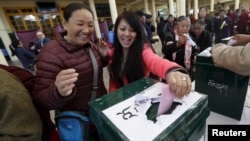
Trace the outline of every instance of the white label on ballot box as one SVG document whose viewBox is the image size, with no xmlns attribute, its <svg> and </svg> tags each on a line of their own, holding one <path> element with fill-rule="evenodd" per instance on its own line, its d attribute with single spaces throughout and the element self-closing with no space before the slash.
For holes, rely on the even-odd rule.
<svg viewBox="0 0 250 141">
<path fill-rule="evenodd" d="M 135 96 L 132 97 L 123 101 L 104 110 L 102 111 L 114 125 L 125 135 L 126 135 L 129 140 L 134 141 L 150 141 L 154 139 L 179 117 L 195 104 L 201 97 L 203 95 L 201 95 L 196 92 L 191 92 L 188 96 L 184 97 L 181 99 L 174 99 L 174 101 L 180 103 L 170 114 L 160 115 L 162 116 L 157 117 L 157 121 L 155 123 L 152 121 L 147 119 L 146 115 L 141 113 L 136 110 L 135 105 Z M 145 96 L 154 97 L 160 94 L 163 88 L 166 87 L 166 83 L 159 82 L 141 92 Z"/>
</svg>

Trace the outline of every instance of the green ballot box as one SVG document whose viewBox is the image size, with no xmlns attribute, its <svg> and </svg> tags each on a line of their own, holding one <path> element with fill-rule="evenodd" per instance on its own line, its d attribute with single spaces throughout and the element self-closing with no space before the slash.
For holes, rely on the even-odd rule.
<svg viewBox="0 0 250 141">
<path fill-rule="evenodd" d="M 210 52 L 211 47 L 198 54 L 195 65 L 196 69 L 195 76 L 195 91 L 208 95 L 208 106 L 210 110 L 215 112 L 235 119 L 240 120 L 243 110 L 246 95 L 249 81 L 249 76 L 243 76 L 230 71 L 226 69 L 221 68 L 214 65 Z"/>
<path fill-rule="evenodd" d="M 146 95 L 157 95 L 161 93 L 162 87 L 166 86 L 166 84 L 150 78 L 143 78 L 126 86 L 121 88 L 116 91 L 89 102 L 90 111 L 89 116 L 91 120 L 97 129 L 101 140 L 108 141 L 164 141 L 162 140 L 171 141 L 185 141 L 183 140 L 198 141 L 203 136 L 205 132 L 206 120 L 209 115 L 208 102 L 207 95 L 200 94 L 196 92 L 191 92 L 188 96 L 181 99 L 175 99 L 170 109 L 164 114 L 157 117 L 157 114 L 159 103 L 151 103 L 151 107 L 144 114 L 140 113 L 138 109 L 135 108 L 135 98 L 137 94 Z"/>
</svg>

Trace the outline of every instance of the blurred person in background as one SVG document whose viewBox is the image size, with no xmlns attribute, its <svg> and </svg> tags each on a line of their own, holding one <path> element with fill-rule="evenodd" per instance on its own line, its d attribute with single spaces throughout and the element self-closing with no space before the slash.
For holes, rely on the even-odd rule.
<svg viewBox="0 0 250 141">
<path fill-rule="evenodd" d="M 238 34 L 247 34 L 246 28 L 250 21 L 250 17 L 249 13 L 250 14 L 246 9 L 242 9 L 240 14 L 239 17 L 237 24 L 237 28 Z"/>
<path fill-rule="evenodd" d="M 38 52 L 39 53 L 43 46 L 51 40 L 51 39 L 45 36 L 43 32 L 39 31 L 36 33 L 37 38 L 36 47 L 36 49 Z"/>
<path fill-rule="evenodd" d="M 224 43 L 226 42 L 221 39 L 231 36 L 230 35 L 230 27 L 232 23 L 230 17 L 227 16 L 225 12 L 225 10 L 220 10 L 219 14 L 219 18 L 217 18 L 214 22 L 214 29 L 215 37 L 215 41 L 216 45 L 218 43 Z"/>
<path fill-rule="evenodd" d="M 212 21 L 213 22 L 208 16 L 207 13 L 207 9 L 205 7 L 201 7 L 199 8 L 198 19 L 202 20 L 205 24 L 205 30 L 209 32 L 211 36 L 212 39 L 213 37 L 213 31 L 214 33 L 213 25 Z"/>
<path fill-rule="evenodd" d="M 19 40 L 13 40 L 11 44 L 12 52 L 13 50 L 12 56 L 16 55 L 17 57 L 20 61 L 24 69 L 34 71 L 34 64 L 35 54 L 34 54 L 30 51 L 26 49 L 23 45 L 23 43 Z"/>
<path fill-rule="evenodd" d="M 173 61 L 177 63 L 188 70 L 189 70 L 190 77 L 192 78 L 191 70 L 196 54 L 197 56 L 198 50 L 196 44 L 192 39 L 189 33 L 191 24 L 189 19 L 185 16 L 181 16 L 177 18 L 176 28 L 175 31 L 167 35 L 166 34 L 165 41 L 166 43 L 163 49 L 164 58 L 169 59 L 167 60 Z"/>
<path fill-rule="evenodd" d="M 202 51 L 209 47 L 212 47 L 212 39 L 210 35 L 212 35 L 209 32 L 205 30 L 205 24 L 203 20 L 196 20 L 194 24 L 192 30 L 191 29 L 190 34 L 193 40 L 196 43 L 197 47 L 197 51 L 199 52 L 203 52 Z"/>
</svg>

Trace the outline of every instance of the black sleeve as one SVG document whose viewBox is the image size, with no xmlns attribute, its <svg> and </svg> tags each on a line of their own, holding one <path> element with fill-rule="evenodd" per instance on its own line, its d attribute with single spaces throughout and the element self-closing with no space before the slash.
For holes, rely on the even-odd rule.
<svg viewBox="0 0 250 141">
<path fill-rule="evenodd" d="M 151 25 L 151 31 L 154 32 L 155 32 L 156 29 L 154 25 Z"/>
<path fill-rule="evenodd" d="M 212 21 L 210 19 L 206 19 L 206 28 L 209 32 L 213 33 L 214 30 L 212 25 Z"/>
<path fill-rule="evenodd" d="M 163 46 L 162 50 L 162 54 L 163 53 L 165 58 L 171 61 L 172 61 L 172 54 L 178 49 L 176 45 L 175 37 L 173 33 L 167 33 L 165 36 L 165 43 L 167 43 Z M 165 45 L 169 42 L 173 42 L 173 43 L 169 45 Z"/>
<path fill-rule="evenodd" d="M 205 37 L 206 41 L 205 40 L 206 47 L 212 47 L 212 38 L 209 32 L 205 31 L 205 35 L 206 39 Z"/>
</svg>

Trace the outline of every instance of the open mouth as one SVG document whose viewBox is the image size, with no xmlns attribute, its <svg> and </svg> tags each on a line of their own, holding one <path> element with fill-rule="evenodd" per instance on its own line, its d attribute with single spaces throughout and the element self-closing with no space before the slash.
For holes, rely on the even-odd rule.
<svg viewBox="0 0 250 141">
<path fill-rule="evenodd" d="M 129 45 L 131 41 L 131 39 L 127 38 L 123 38 L 122 41 L 124 45 Z"/>
</svg>

